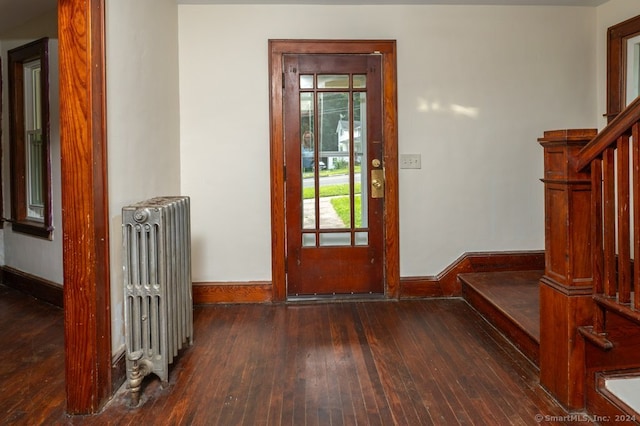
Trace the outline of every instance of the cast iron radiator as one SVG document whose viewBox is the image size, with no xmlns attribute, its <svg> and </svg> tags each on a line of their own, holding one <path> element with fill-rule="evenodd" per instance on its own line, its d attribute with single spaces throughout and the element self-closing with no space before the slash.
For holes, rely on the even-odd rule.
<svg viewBox="0 0 640 426">
<path fill-rule="evenodd" d="M 131 403 L 136 407 L 139 403 L 141 383 L 146 374 L 155 373 L 166 386 L 168 379 L 168 370 L 179 350 L 193 342 L 193 313 L 191 270 L 190 214 L 190 198 L 185 196 L 158 197 L 122 208 L 123 241 L 124 296 L 126 355 L 128 385 L 131 392 Z"/>
</svg>

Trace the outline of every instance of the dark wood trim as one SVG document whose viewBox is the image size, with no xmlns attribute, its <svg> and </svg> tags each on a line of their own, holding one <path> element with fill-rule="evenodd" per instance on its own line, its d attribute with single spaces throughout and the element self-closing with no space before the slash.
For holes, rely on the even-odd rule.
<svg viewBox="0 0 640 426">
<path fill-rule="evenodd" d="M 64 270 L 65 349 L 67 412 L 71 414 L 85 414 L 97 412 L 112 394 L 111 318 L 110 310 L 108 207 L 107 195 L 106 114 L 104 20 L 104 0 L 59 0 L 58 5 L 58 20 L 59 42 L 62 191 Z"/>
<path fill-rule="evenodd" d="M 273 299 L 272 290 L 272 286 L 270 282 L 254 282 L 242 283 L 234 282 L 230 283 L 212 282 L 199 282 L 193 284 L 192 288 L 194 304 L 199 305 L 204 304 L 227 303 L 262 303 L 269 302 Z"/>
<path fill-rule="evenodd" d="M 545 285 L 552 288 L 557 292 L 562 294 L 568 297 L 581 296 L 589 296 L 593 294 L 593 285 L 569 285 L 556 281 L 548 276 L 543 276 L 540 280 L 541 285 Z"/>
<path fill-rule="evenodd" d="M 638 98 L 626 107 L 623 113 L 619 114 L 599 133 L 589 140 L 591 141 L 579 152 L 578 156 L 572 159 L 575 164 L 576 169 L 579 171 L 584 169 L 595 159 L 602 156 L 605 149 L 615 144 L 621 136 L 631 134 L 633 125 L 638 122 L 637 118 L 640 113 L 640 98 Z"/>
<path fill-rule="evenodd" d="M 12 49 L 8 51 L 9 63 L 8 69 L 9 91 L 9 105 L 10 187 L 12 226 L 13 231 L 38 237 L 50 239 L 52 235 L 51 167 L 50 148 L 50 139 L 49 46 L 49 38 L 45 37 Z M 33 60 L 39 60 L 41 69 L 40 80 L 42 102 L 40 108 L 42 124 L 42 153 L 44 160 L 43 165 L 42 182 L 44 211 L 42 223 L 28 219 L 27 198 L 27 166 L 26 162 L 28 142 L 25 138 L 25 89 L 24 64 Z"/>
<path fill-rule="evenodd" d="M 1 266 L 2 277 L 2 283 L 7 286 L 15 289 L 41 300 L 61 308 L 63 307 L 63 286 L 45 279 L 21 271 L 7 266 Z"/>
<path fill-rule="evenodd" d="M 625 304 L 621 304 L 616 298 L 610 298 L 605 296 L 599 295 L 594 295 L 593 297 L 595 301 L 609 312 L 613 312 L 628 320 L 640 325 L 640 312 L 633 310 L 629 303 Z"/>
<path fill-rule="evenodd" d="M 602 350 L 607 351 L 611 350 L 613 347 L 613 343 L 606 338 L 606 333 L 595 332 L 593 326 L 579 326 L 578 331 L 582 337 L 589 342 Z"/>
<path fill-rule="evenodd" d="M 640 15 L 613 26 L 608 29 L 607 43 L 607 111 L 605 115 L 610 122 L 614 118 L 625 108 L 626 98 L 626 48 L 625 44 L 628 39 L 640 34 Z"/>
<path fill-rule="evenodd" d="M 271 207 L 272 273 L 273 284 L 272 295 L 273 301 L 284 301 L 286 297 L 286 283 L 285 260 L 286 256 L 284 191 L 285 187 L 282 82 L 283 69 L 282 64 L 283 55 L 288 53 L 323 54 L 339 53 L 352 54 L 366 54 L 378 52 L 382 55 L 383 77 L 383 104 L 385 121 L 383 125 L 385 177 L 385 271 L 386 297 L 396 299 L 399 295 L 400 282 L 399 271 L 399 218 L 397 132 L 397 99 L 396 42 L 392 40 L 269 40 L 270 110 Z"/>
<path fill-rule="evenodd" d="M 111 373 L 112 381 L 112 388 L 111 393 L 115 394 L 125 381 L 126 379 L 126 350 L 124 349 L 117 354 L 112 357 Z"/>
<path fill-rule="evenodd" d="M 462 287 L 457 278 L 460 273 L 503 271 L 534 270 L 544 270 L 544 251 L 515 251 L 513 252 L 471 252 L 465 253 L 444 270 L 436 276 L 414 277 L 401 277 L 400 282 L 400 299 L 454 296 L 462 296 Z"/>
</svg>

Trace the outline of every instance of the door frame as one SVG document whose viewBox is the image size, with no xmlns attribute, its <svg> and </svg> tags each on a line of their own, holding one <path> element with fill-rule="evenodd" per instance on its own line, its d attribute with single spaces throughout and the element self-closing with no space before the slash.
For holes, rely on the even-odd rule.
<svg viewBox="0 0 640 426">
<path fill-rule="evenodd" d="M 382 66 L 383 142 L 383 160 L 385 175 L 384 240 L 384 269 L 385 297 L 396 300 L 399 296 L 399 212 L 398 177 L 397 99 L 396 40 L 288 40 L 269 40 L 270 120 L 271 207 L 272 271 L 272 301 L 286 301 L 286 250 L 284 140 L 283 94 L 283 56 L 287 54 L 365 54 L 378 53 L 382 55 Z"/>
</svg>

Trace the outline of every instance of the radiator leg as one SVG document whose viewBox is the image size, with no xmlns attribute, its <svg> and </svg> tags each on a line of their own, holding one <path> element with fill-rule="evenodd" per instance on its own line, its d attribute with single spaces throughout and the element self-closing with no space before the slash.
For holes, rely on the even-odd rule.
<svg viewBox="0 0 640 426">
<path fill-rule="evenodd" d="M 127 355 L 130 361 L 132 361 L 132 367 L 128 379 L 128 385 L 131 395 L 131 406 L 134 407 L 139 406 L 142 381 L 146 375 L 148 375 L 151 369 L 146 360 L 141 360 L 143 353 L 142 351 L 136 351 Z"/>
</svg>

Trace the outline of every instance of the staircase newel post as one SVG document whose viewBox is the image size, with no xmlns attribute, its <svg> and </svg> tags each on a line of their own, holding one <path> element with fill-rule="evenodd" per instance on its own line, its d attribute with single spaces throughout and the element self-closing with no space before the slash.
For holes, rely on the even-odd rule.
<svg viewBox="0 0 640 426">
<path fill-rule="evenodd" d="M 540 382 L 562 405 L 571 410 L 584 408 L 585 382 L 584 340 L 578 336 L 577 327 L 589 324 L 591 320 L 592 290 L 592 273 L 590 249 L 591 204 L 591 185 L 590 170 L 577 171 L 574 166 L 577 153 L 597 134 L 596 129 L 549 130 L 538 140 L 544 149 L 544 166 L 545 230 L 545 271 L 540 283 Z"/>
</svg>

